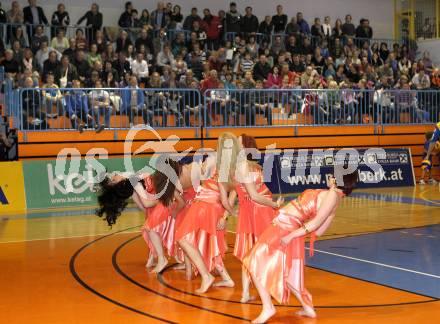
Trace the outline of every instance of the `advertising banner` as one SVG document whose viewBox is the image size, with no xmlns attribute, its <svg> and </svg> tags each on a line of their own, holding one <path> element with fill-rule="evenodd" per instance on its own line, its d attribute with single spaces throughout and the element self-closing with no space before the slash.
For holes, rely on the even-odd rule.
<svg viewBox="0 0 440 324">
<path fill-rule="evenodd" d="M 383 149 L 379 148 L 364 150 L 344 149 L 339 151 L 327 150 L 328 151 L 317 150 L 313 151 L 305 150 L 286 152 L 279 154 L 267 153 L 260 163 L 269 165 L 273 162 L 273 170 L 265 167 L 265 181 L 272 193 L 280 193 L 284 194 L 300 192 L 307 189 L 325 188 L 328 177 L 333 174 L 335 165 L 346 164 L 346 168 L 358 166 L 359 178 L 358 188 L 368 188 L 414 186 L 415 182 L 411 154 L 408 149 Z M 346 160 L 349 154 L 351 159 Z"/>
<path fill-rule="evenodd" d="M 98 159 L 89 158 L 91 159 L 66 160 L 47 160 L 23 161 L 23 170 L 25 182 L 27 207 L 28 209 L 43 208 L 56 208 L 85 206 L 96 205 L 96 200 L 94 179 L 99 173 L 116 171 L 125 172 L 124 158 Z M 130 159 L 134 171 L 139 171 L 148 164 L 149 158 L 134 158 Z"/>
</svg>

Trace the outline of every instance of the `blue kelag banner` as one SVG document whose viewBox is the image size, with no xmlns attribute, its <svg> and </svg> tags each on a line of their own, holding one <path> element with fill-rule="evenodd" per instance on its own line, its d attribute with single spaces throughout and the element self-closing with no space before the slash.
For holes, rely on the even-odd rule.
<svg viewBox="0 0 440 324">
<path fill-rule="evenodd" d="M 344 149 L 339 151 L 333 150 L 324 151 L 320 150 L 311 151 L 305 150 L 278 153 L 267 153 L 262 157 L 260 163 L 264 166 L 265 181 L 270 190 L 274 193 L 280 193 L 284 194 L 300 192 L 309 189 L 326 188 L 327 178 L 334 173 L 334 165 L 340 165 L 348 162 L 351 166 L 358 165 L 360 177 L 358 188 L 369 188 L 414 186 L 415 182 L 410 149 L 379 149 L 364 150 Z M 350 153 L 350 159 L 343 157 Z"/>
</svg>

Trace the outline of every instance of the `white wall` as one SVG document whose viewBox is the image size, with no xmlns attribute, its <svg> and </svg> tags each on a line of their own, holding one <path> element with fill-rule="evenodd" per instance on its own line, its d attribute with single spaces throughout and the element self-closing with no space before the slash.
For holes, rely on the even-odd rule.
<svg viewBox="0 0 440 324">
<path fill-rule="evenodd" d="M 311 0 L 305 1 L 293 0 L 261 1 L 240 0 L 235 2 L 239 5 L 239 12 L 243 13 L 246 6 L 252 6 L 256 15 L 261 18 L 268 14 L 273 15 L 277 4 L 283 5 L 285 13 L 290 17 L 300 11 L 302 11 L 306 20 L 311 24 L 313 23 L 313 18 L 318 17 L 331 16 L 333 23 L 336 18 L 344 18 L 345 14 L 350 13 L 353 17 L 356 26 L 360 18 L 364 17 L 369 19 L 373 29 L 375 38 L 393 38 L 393 21 L 394 17 L 393 4 L 393 0 Z M 231 1 L 227 0 L 194 0 L 190 1 L 178 0 L 174 0 L 170 2 L 181 5 L 184 17 L 189 13 L 191 7 L 197 7 L 201 16 L 203 8 L 210 8 L 215 14 L 219 9 L 227 10 Z M 125 0 L 120 1 L 116 0 L 94 0 L 100 5 L 100 9 L 104 15 L 104 25 L 116 25 L 119 17 L 123 10 Z M 72 23 L 76 23 L 80 16 L 88 10 L 93 0 L 89 1 L 85 0 L 64 1 L 71 17 Z M 38 4 L 43 7 L 49 20 L 52 14 L 56 9 L 56 5 L 64 0 L 38 0 Z M 157 1 L 132 0 L 136 9 L 140 12 L 145 8 L 150 11 L 155 9 Z M 10 5 L 10 1 L 3 1 L 3 8 L 9 9 Z M 27 1 L 23 0 L 19 0 L 22 6 L 27 5 Z"/>
</svg>

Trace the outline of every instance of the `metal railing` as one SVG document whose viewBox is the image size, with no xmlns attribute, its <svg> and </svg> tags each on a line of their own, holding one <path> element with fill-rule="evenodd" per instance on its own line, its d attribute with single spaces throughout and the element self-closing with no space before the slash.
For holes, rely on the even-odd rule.
<svg viewBox="0 0 440 324">
<path fill-rule="evenodd" d="M 290 36 L 295 36 L 296 38 L 297 45 L 301 45 L 305 38 L 309 39 L 312 47 L 321 46 L 323 39 L 325 39 L 329 42 L 328 46 L 331 46 L 333 39 L 332 37 L 328 38 L 325 38 L 309 35 L 300 34 L 274 33 L 269 35 L 258 33 L 253 33 L 249 34 L 233 32 L 229 32 L 225 34 L 225 40 L 233 42 L 237 36 L 248 38 L 251 36 L 255 37 L 257 43 L 260 44 L 263 40 L 267 40 L 271 44 L 273 44 L 276 38 L 279 37 L 281 38 L 281 44 L 287 44 Z M 361 49 L 365 42 L 370 46 L 376 42 L 379 46 L 383 43 L 387 44 L 388 48 L 392 49 L 394 44 L 402 45 L 403 41 L 398 39 L 394 39 L 374 38 L 370 39 L 366 38 L 361 38 L 346 36 L 340 37 L 342 45 L 345 45 L 348 41 L 348 39 L 352 39 L 355 46 Z"/>
<path fill-rule="evenodd" d="M 349 125 L 430 124 L 440 120 L 440 91 L 432 90 L 360 90 L 345 88 L 339 89 L 208 89 L 202 95 L 197 89 L 131 88 L 86 89 L 74 88 L 38 88 L 11 90 L 9 114 L 14 117 L 14 126 L 22 130 L 45 130 L 92 129 L 100 131 L 107 128 L 118 129 L 125 129 L 137 124 L 146 124 L 159 128 L 168 128 L 172 127 L 187 128 L 273 127 L 306 125 L 311 126 Z"/>
<path fill-rule="evenodd" d="M 0 25 L 0 35 L 5 45 L 12 45 L 11 42 L 14 38 L 15 33 L 18 28 L 21 28 L 23 32 L 23 42 L 26 47 L 32 47 L 32 38 L 36 31 L 37 27 L 42 27 L 44 33 L 40 36 L 46 36 L 50 47 L 53 38 L 56 37 L 58 30 L 63 30 L 66 38 L 75 38 L 78 30 L 81 30 L 83 35 L 87 42 L 89 44 L 95 41 L 96 34 L 91 27 L 76 25 L 63 26 L 45 25 L 22 24 L 10 23 L 5 23 Z M 134 42 L 139 35 L 142 29 L 141 27 L 130 27 L 108 26 L 103 26 L 101 29 L 103 32 L 105 39 L 111 42 L 116 42 L 121 30 L 127 31 L 131 40 Z M 169 29 L 163 31 L 163 37 L 169 42 L 170 42 L 176 39 L 177 35 L 182 34 L 187 42 L 190 38 L 191 31 L 185 30 L 173 30 Z M 160 37 L 161 31 L 155 29 L 149 37 Z"/>
<path fill-rule="evenodd" d="M 30 88 L 14 90 L 13 95 L 14 118 L 17 122 L 15 126 L 22 130 L 45 130 L 92 129 L 100 131 L 109 128 L 129 128 L 134 125 L 145 124 L 160 128 L 179 127 L 200 127 L 202 123 L 202 102 L 199 91 L 191 89 L 156 89 L 128 88 L 105 88 L 101 89 L 91 88 Z"/>
<path fill-rule="evenodd" d="M 347 89 L 241 89 L 234 90 L 226 89 L 209 89 L 204 92 L 205 119 L 207 127 L 259 127 L 305 125 L 362 125 L 373 124 L 377 125 L 386 124 L 419 124 L 432 123 L 438 121 L 440 110 L 440 91 L 390 90 L 357 90 Z"/>
</svg>

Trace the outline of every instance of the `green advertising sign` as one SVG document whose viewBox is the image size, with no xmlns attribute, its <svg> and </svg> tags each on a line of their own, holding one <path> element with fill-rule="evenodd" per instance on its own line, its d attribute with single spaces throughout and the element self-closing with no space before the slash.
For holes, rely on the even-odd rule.
<svg viewBox="0 0 440 324">
<path fill-rule="evenodd" d="M 27 209 L 46 208 L 53 208 L 81 206 L 92 206 L 96 204 L 96 196 L 94 190 L 96 177 L 107 170 L 108 172 L 117 171 L 123 172 L 130 171 L 125 168 L 123 158 L 101 159 L 90 158 L 89 160 L 81 159 L 65 160 L 23 161 L 23 167 L 27 205 Z M 134 171 L 138 171 L 146 167 L 149 162 L 149 158 L 131 158 L 129 165 Z"/>
</svg>

